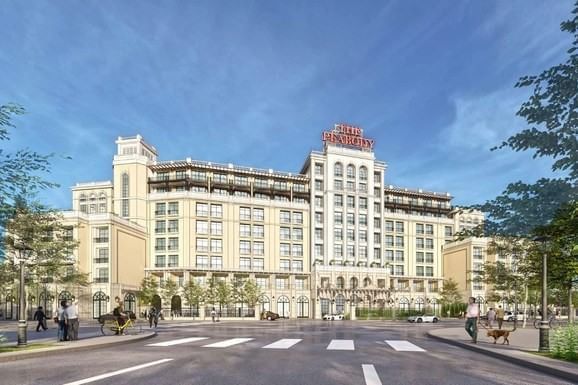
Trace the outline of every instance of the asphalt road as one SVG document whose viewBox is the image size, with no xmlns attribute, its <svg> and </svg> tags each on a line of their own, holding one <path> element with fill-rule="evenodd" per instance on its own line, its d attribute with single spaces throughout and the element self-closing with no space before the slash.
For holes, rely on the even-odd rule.
<svg viewBox="0 0 578 385">
<path fill-rule="evenodd" d="M 161 325 L 155 338 L 128 344 L 97 348 L 88 351 L 51 353 L 49 356 L 2 363 L 0 374 L 0 384 L 22 385 L 27 384 L 41 385 L 120 384 L 151 385 L 168 384 L 175 385 L 199 384 L 216 385 L 290 385 L 376 385 L 417 384 L 421 385 L 450 384 L 454 385 L 567 384 L 563 381 L 480 354 L 429 339 L 423 333 L 430 328 L 449 326 L 441 325 L 352 321 L 295 321 L 282 320 L 271 322 L 265 321 L 187 325 Z"/>
</svg>

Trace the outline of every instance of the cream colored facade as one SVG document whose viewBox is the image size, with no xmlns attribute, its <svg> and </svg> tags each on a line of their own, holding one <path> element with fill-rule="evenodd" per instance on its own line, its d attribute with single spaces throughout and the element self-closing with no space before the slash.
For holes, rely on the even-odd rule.
<svg viewBox="0 0 578 385">
<path fill-rule="evenodd" d="M 320 318 L 326 313 L 353 311 L 355 307 L 388 307 L 438 311 L 438 292 L 441 288 L 445 270 L 452 268 L 443 259 L 442 248 L 459 228 L 483 219 L 482 215 L 452 209 L 450 194 L 395 187 L 387 183 L 387 165 L 377 159 L 361 129 L 338 125 L 333 131 L 339 136 L 349 129 L 350 140 L 343 145 L 326 141 L 322 151 L 311 151 L 299 174 L 188 159 L 176 161 L 159 161 L 157 151 L 140 136 L 116 139 L 112 181 L 77 184 L 72 190 L 73 209 L 65 214 L 67 223 L 74 226 L 74 237 L 79 240 L 78 258 L 81 269 L 91 275 L 92 285 L 83 295 L 85 300 L 92 299 L 85 311 L 93 315 L 110 310 L 115 296 L 125 299 L 125 307 L 135 306 L 131 301 L 142 278 L 148 274 L 159 281 L 173 280 L 181 286 L 190 279 L 205 285 L 211 278 L 230 281 L 252 279 L 262 288 L 259 308 L 274 311 L 286 317 Z M 164 309 L 185 313 L 189 306 L 179 298 L 176 303 L 161 303 Z"/>
</svg>

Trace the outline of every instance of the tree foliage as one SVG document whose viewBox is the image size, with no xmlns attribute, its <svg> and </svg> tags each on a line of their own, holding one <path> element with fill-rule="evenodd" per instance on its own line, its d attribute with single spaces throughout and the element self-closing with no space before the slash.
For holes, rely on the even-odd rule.
<svg viewBox="0 0 578 385">
<path fill-rule="evenodd" d="M 139 300 L 142 305 L 147 305 L 152 304 L 153 298 L 156 293 L 157 295 L 157 290 L 158 286 L 157 282 L 155 278 L 151 276 L 147 276 L 142 279 L 140 285 L 138 295 Z"/>
<path fill-rule="evenodd" d="M 186 300 L 189 305 L 198 305 L 204 298 L 205 293 L 203 287 L 199 285 L 196 281 L 191 279 L 185 283 L 182 294 L 184 299 Z"/>
<path fill-rule="evenodd" d="M 233 298 L 232 295 L 232 290 L 231 286 L 225 281 L 223 280 L 217 282 L 216 291 L 217 295 L 217 299 L 219 303 L 221 306 L 229 304 Z"/>
<path fill-rule="evenodd" d="M 173 279 L 169 278 L 167 280 L 163 281 L 161 287 L 162 297 L 165 302 L 170 303 L 171 303 L 172 299 L 178 292 L 179 288 L 177 284 Z"/>
<path fill-rule="evenodd" d="M 463 301 L 462 293 L 460 291 L 458 287 L 458 283 L 453 279 L 449 278 L 450 279 L 444 280 L 443 287 L 439 294 L 440 294 L 440 302 L 443 304 L 447 304 L 462 303 Z"/>
<path fill-rule="evenodd" d="M 255 307 L 258 302 L 260 296 L 261 296 L 262 292 L 261 290 L 254 280 L 247 280 L 244 285 L 245 300 L 249 307 Z"/>
</svg>

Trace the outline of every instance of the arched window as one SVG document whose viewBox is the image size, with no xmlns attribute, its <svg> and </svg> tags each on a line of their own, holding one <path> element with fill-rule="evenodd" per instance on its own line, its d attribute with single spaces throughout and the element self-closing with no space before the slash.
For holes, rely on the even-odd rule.
<svg viewBox="0 0 578 385">
<path fill-rule="evenodd" d="M 63 291 L 59 294 L 58 299 L 58 300 L 59 305 L 61 301 L 64 300 L 68 302 L 70 302 L 74 300 L 74 296 L 68 291 Z"/>
<path fill-rule="evenodd" d="M 365 277 L 363 282 L 363 286 L 366 287 L 370 286 L 372 282 L 370 278 L 369 277 Z"/>
<path fill-rule="evenodd" d="M 181 316 L 182 314 L 182 304 L 181 297 L 178 295 L 174 295 L 171 300 L 171 315 L 174 316 Z"/>
<path fill-rule="evenodd" d="M 359 172 L 359 177 L 361 181 L 365 181 L 367 180 L 368 172 L 366 167 L 365 166 L 361 166 Z"/>
<path fill-rule="evenodd" d="M 121 216 L 124 217 L 129 217 L 129 199 L 125 199 L 129 197 L 129 177 L 128 173 L 123 173 L 121 179 L 121 195 L 123 199 L 122 198 L 121 205 Z"/>
<path fill-rule="evenodd" d="M 350 163 L 347 167 L 347 178 L 355 178 L 355 167 L 351 164 Z"/>
<path fill-rule="evenodd" d="M 358 286 L 358 279 L 356 277 L 352 277 L 350 280 L 350 288 L 352 289 L 356 289 Z"/>
<path fill-rule="evenodd" d="M 98 319 L 101 315 L 106 313 L 107 311 L 107 303 L 109 299 L 109 298 L 104 292 L 100 291 L 97 291 L 93 296 L 93 318 Z"/>
<path fill-rule="evenodd" d="M 342 177 L 343 175 L 343 166 L 340 162 L 336 162 L 334 166 L 334 176 L 337 177 Z"/>
<path fill-rule="evenodd" d="M 431 307 L 432 305 L 434 315 L 437 315 L 438 313 L 438 309 L 439 305 L 437 300 L 438 299 L 434 298 L 430 300 Z"/>
<path fill-rule="evenodd" d="M 289 299 L 287 296 L 281 295 L 277 300 L 277 313 L 278 313 L 280 317 L 288 318 L 290 309 L 289 304 Z"/>
<path fill-rule="evenodd" d="M 98 200 L 98 212 L 101 213 L 106 213 L 107 211 L 107 207 L 106 196 L 104 193 L 100 193 Z"/>
<path fill-rule="evenodd" d="M 320 301 L 320 305 L 321 315 L 323 316 L 327 314 L 329 314 L 330 310 L 329 308 L 330 306 L 330 300 L 326 298 L 321 298 Z"/>
<path fill-rule="evenodd" d="M 415 308 L 418 312 L 422 312 L 424 307 L 424 299 L 420 297 L 417 297 L 415 301 Z"/>
<path fill-rule="evenodd" d="M 259 295 L 258 302 L 260 303 L 261 307 L 261 312 L 268 311 L 270 310 L 270 302 L 269 297 L 265 295 L 261 295 L 260 297 Z"/>
<path fill-rule="evenodd" d="M 127 293 L 124 298 L 124 309 L 131 312 L 136 313 L 136 296 L 132 293 Z"/>
<path fill-rule="evenodd" d="M 309 301 L 307 297 L 306 296 L 302 296 L 297 299 L 297 317 L 300 318 L 308 318 L 309 316 Z"/>
<path fill-rule="evenodd" d="M 337 314 L 344 314 L 345 306 L 345 297 L 342 295 L 340 294 L 335 297 L 335 309 Z"/>
<path fill-rule="evenodd" d="M 344 278 L 340 276 L 340 277 L 337 278 L 336 287 L 339 289 L 344 289 L 345 287 L 345 282 Z"/>
<path fill-rule="evenodd" d="M 409 311 L 410 302 L 408 298 L 404 297 L 402 297 L 399 301 L 399 307 L 400 311 L 404 311 L 405 312 Z"/>
</svg>

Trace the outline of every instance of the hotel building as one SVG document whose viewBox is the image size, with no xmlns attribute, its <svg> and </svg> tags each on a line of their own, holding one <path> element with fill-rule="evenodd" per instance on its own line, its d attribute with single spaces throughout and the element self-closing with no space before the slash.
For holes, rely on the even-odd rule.
<svg viewBox="0 0 578 385">
<path fill-rule="evenodd" d="M 157 150 L 140 136 L 117 138 L 111 182 L 80 183 L 72 188 L 72 211 L 64 213 L 66 222 L 73 227 L 74 236 L 80 243 L 76 257 L 81 269 L 90 274 L 91 286 L 77 293 L 84 317 L 95 317 L 113 308 L 115 296 L 125 300 L 125 308 L 137 310 L 136 293 L 143 276 L 152 276 L 160 283 L 171 279 L 181 286 L 190 279 L 204 285 L 214 278 L 230 282 L 250 279 L 256 282 L 262 293 L 259 300 L 260 309 L 274 311 L 285 317 L 321 318 L 323 314 L 339 312 L 355 314 L 358 308 L 391 308 L 439 311 L 438 294 L 444 276 L 443 245 L 451 241 L 454 232 L 467 223 L 467 214 L 452 208 L 450 194 L 395 187 L 387 181 L 387 165 L 374 157 L 372 139 L 366 138 L 360 128 L 340 124 L 322 134 L 323 150 L 311 152 L 298 173 L 294 173 L 188 159 L 171 161 L 159 161 Z M 188 307 L 178 294 L 173 300 L 161 302 L 162 309 L 184 312 Z"/>
</svg>

